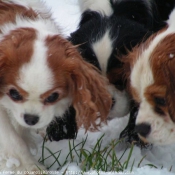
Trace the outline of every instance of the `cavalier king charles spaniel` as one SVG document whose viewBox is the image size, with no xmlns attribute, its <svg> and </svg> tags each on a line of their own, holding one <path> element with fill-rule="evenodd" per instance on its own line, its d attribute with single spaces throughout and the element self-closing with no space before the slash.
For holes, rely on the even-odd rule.
<svg viewBox="0 0 175 175">
<path fill-rule="evenodd" d="M 56 116 L 62 117 L 71 105 L 75 110 L 76 120 L 78 127 L 84 126 L 86 130 L 89 129 L 93 130 L 98 129 L 101 123 L 105 122 L 111 107 L 112 102 L 111 97 L 107 90 L 108 82 L 93 65 L 83 60 L 76 48 L 69 41 L 65 39 L 59 27 L 54 23 L 48 10 L 43 3 L 38 0 L 1 0 L 0 3 L 0 159 L 0 171 L 5 170 L 10 170 L 33 171 L 39 168 L 44 169 L 32 156 L 29 151 L 29 147 L 31 143 L 30 134 L 30 130 L 37 130 L 47 126 Z M 13 158 L 17 159 L 14 163 L 10 163 Z"/>
<path fill-rule="evenodd" d="M 133 98 L 137 103 L 139 107 L 138 113 L 136 121 L 136 130 L 143 141 L 155 144 L 156 145 L 164 145 L 169 144 L 175 142 L 175 77 L 175 8 L 170 15 L 165 27 L 156 33 L 151 36 L 147 41 L 141 44 L 136 47 L 125 57 L 125 70 L 129 70 L 126 76 L 129 80 L 129 90 Z"/>
</svg>

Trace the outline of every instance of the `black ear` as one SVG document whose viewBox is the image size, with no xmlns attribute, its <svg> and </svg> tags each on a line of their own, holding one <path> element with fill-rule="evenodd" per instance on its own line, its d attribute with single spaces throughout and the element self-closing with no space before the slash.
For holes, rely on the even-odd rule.
<svg viewBox="0 0 175 175">
<path fill-rule="evenodd" d="M 173 0 L 154 0 L 159 14 L 162 20 L 166 20 L 168 19 L 171 12 L 174 8 L 175 6 L 175 1 Z"/>
<path fill-rule="evenodd" d="M 100 14 L 94 11 L 87 10 L 89 11 L 86 11 L 82 14 L 80 24 L 79 22 L 79 27 L 80 27 L 94 18 L 95 18 L 100 15 Z"/>
<path fill-rule="evenodd" d="M 149 3 L 145 2 L 147 1 L 139 0 L 124 0 L 120 1 L 116 1 L 116 3 L 114 5 L 114 11 L 116 16 L 124 16 L 131 20 L 136 21 L 146 26 L 150 25 L 150 23 L 153 22 L 149 19 L 152 18 L 149 7 Z"/>
<path fill-rule="evenodd" d="M 151 30 L 158 30 L 154 28 L 160 28 L 165 25 L 164 24 L 160 18 L 159 17 L 159 16 L 156 5 L 154 2 L 142 0 L 111 0 L 112 5 L 114 9 L 114 14 L 117 16 L 122 16 L 133 21 L 137 22 L 141 24 L 147 28 Z"/>
</svg>

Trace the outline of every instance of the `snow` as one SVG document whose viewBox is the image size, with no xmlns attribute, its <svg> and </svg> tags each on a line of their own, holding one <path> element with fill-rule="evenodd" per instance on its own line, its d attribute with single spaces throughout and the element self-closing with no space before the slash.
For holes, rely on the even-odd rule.
<svg viewBox="0 0 175 175">
<path fill-rule="evenodd" d="M 175 167 L 172 167 L 171 173 L 169 171 L 172 165 L 174 165 L 175 159 L 175 145 L 170 145 L 168 146 L 154 146 L 151 148 L 141 150 L 139 147 L 134 147 L 133 151 L 128 168 L 125 172 L 98 172 L 103 175 L 110 174 L 130 174 L 130 168 L 132 165 L 134 158 L 135 160 L 134 166 L 132 174 L 137 175 L 148 175 L 152 174 L 157 175 L 171 175 L 175 173 Z M 84 149 L 92 152 L 91 148 L 93 148 L 99 138 L 104 134 L 105 134 L 103 138 L 102 147 L 103 148 L 109 144 L 113 140 L 118 138 L 121 131 L 126 125 L 128 121 L 128 116 L 121 118 L 116 118 L 108 122 L 108 124 L 103 126 L 99 132 L 89 132 L 85 133 L 84 129 L 81 128 L 78 133 L 77 138 L 74 142 L 75 146 L 87 137 L 86 143 Z M 45 147 L 49 148 L 53 153 L 59 151 L 57 150 L 62 150 L 58 161 L 62 164 L 66 158 L 69 151 L 69 140 L 63 140 L 58 142 L 46 142 Z M 71 160 L 69 159 L 70 162 L 68 163 L 58 171 L 58 165 L 54 164 L 50 170 L 55 171 L 60 175 L 64 173 L 66 169 L 67 170 L 66 174 L 81 174 L 81 170 L 79 166 L 78 166 L 76 162 L 78 158 L 75 153 L 73 153 L 75 162 L 71 163 Z M 117 157 L 120 157 L 123 153 L 126 147 L 126 146 L 123 142 L 117 146 L 116 151 Z M 48 158 L 50 159 L 45 160 L 45 165 L 49 167 L 54 160 L 56 160 L 52 157 Z M 128 149 L 121 160 L 121 163 L 126 161 L 129 153 L 131 149 Z M 90 174 L 94 175 L 99 174 L 93 170 L 83 173 L 86 175 Z M 42 151 L 40 148 L 38 154 L 36 157 L 37 159 L 42 155 Z M 145 165 L 152 164 L 158 168 L 156 169 Z M 45 157 L 47 157 L 51 154 L 45 150 Z M 138 166 L 141 160 L 146 154 L 146 156 L 138 168 Z M 70 143 L 73 144 L 73 142 L 71 139 Z"/>
<path fill-rule="evenodd" d="M 11 157 L 7 160 L 6 165 L 8 168 L 11 168 L 15 165 L 17 167 L 21 166 L 20 165 L 20 163 L 18 159 Z"/>
<path fill-rule="evenodd" d="M 75 31 L 79 22 L 80 15 L 80 11 L 79 9 L 77 0 L 45 0 L 46 4 L 50 9 L 51 7 L 51 12 L 53 13 L 53 17 L 55 20 L 64 31 L 64 34 L 68 36 L 71 33 L 69 32 Z"/>
<path fill-rule="evenodd" d="M 175 172 L 175 165 L 174 167 L 175 159 L 175 145 L 170 145 L 166 146 L 154 146 L 151 148 L 145 149 L 141 149 L 138 147 L 134 147 L 132 155 L 129 164 L 128 169 L 123 172 L 103 172 L 101 171 L 97 173 L 94 169 L 84 173 L 84 175 L 88 175 L 90 174 L 95 175 L 99 174 L 102 175 L 106 175 L 110 174 L 114 175 L 123 174 L 146 175 L 173 175 Z M 77 0 L 46 0 L 46 4 L 50 7 L 53 14 L 53 18 L 55 19 L 59 26 L 61 26 L 64 31 L 65 35 L 69 35 L 70 32 L 76 30 L 80 16 L 79 9 L 77 4 Z M 128 120 L 128 116 L 121 118 L 116 118 L 108 122 L 108 125 L 103 126 L 100 131 L 96 132 L 87 132 L 86 135 L 83 127 L 79 131 L 77 137 L 74 142 L 75 145 L 79 143 L 87 137 L 87 140 L 85 145 L 85 149 L 91 151 L 91 149 L 96 143 L 99 138 L 104 134 L 105 134 L 103 138 L 102 147 L 107 146 L 113 139 L 117 139 L 120 133 L 127 124 Z M 64 174 L 82 174 L 81 168 L 77 165 L 76 160 L 79 160 L 75 153 L 73 153 L 75 162 L 71 162 L 71 160 L 64 166 L 61 169 L 57 170 L 58 166 L 59 165 L 55 163 L 45 174 L 55 174 L 59 175 Z M 59 154 L 59 150 L 61 150 L 61 153 L 59 157 L 59 162 L 62 163 L 64 162 L 69 151 L 69 141 L 67 140 L 63 140 L 58 142 L 53 142 L 47 141 L 44 146 L 48 148 L 53 152 L 58 152 L 55 156 Z M 117 156 L 120 157 L 123 153 L 126 147 L 126 146 L 123 142 L 117 146 L 116 151 Z M 55 160 L 52 156 L 44 161 L 45 165 L 49 167 Z M 42 142 L 38 146 L 38 154 L 34 157 L 38 160 L 42 155 L 42 148 L 41 150 Z M 18 160 L 14 159 L 10 159 L 7 166 L 14 164 L 18 165 Z M 121 162 L 123 162 L 127 159 L 130 149 L 128 149 L 123 157 L 122 156 Z M 14 173 L 9 171 L 0 172 L 0 174 L 9 175 Z M 135 163 L 133 168 L 133 172 L 130 172 L 130 168 L 134 159 L 135 159 Z M 145 165 L 152 164 L 158 167 L 157 169 Z M 45 150 L 45 157 L 51 156 L 49 152 Z M 146 156 L 141 163 L 139 167 L 138 166 L 143 156 Z M 168 170 L 173 166 L 170 173 Z M 71 139 L 70 143 L 73 144 L 73 142 Z"/>
<path fill-rule="evenodd" d="M 139 175 L 173 175 L 175 172 L 175 167 L 170 167 L 174 165 L 175 159 L 175 145 L 171 145 L 167 146 L 154 146 L 151 148 L 145 149 L 141 149 L 138 147 L 134 147 L 132 155 L 128 167 L 128 169 L 123 172 L 102 172 L 104 171 L 97 172 L 94 170 L 90 170 L 86 172 L 83 172 L 84 175 L 90 175 L 88 174 L 96 175 L 100 174 L 101 175 L 108 175 L 113 174 L 111 175 L 127 174 L 132 175 L 130 174 Z M 103 148 L 109 144 L 113 140 L 118 138 L 120 133 L 126 125 L 128 121 L 128 116 L 121 118 L 115 118 L 108 122 L 108 124 L 103 126 L 100 131 L 96 132 L 87 132 L 85 135 L 85 131 L 82 127 L 79 131 L 77 137 L 74 141 L 74 145 L 78 145 L 83 139 L 84 141 L 87 135 L 86 145 L 85 143 L 84 149 L 91 151 L 94 146 L 99 138 L 104 134 L 103 140 L 101 148 Z M 69 175 L 74 174 L 82 174 L 82 171 L 80 167 L 77 164 L 78 157 L 76 155 L 73 151 L 74 162 L 73 163 L 69 157 L 67 164 L 58 170 L 59 165 L 56 162 L 45 174 L 53 174 L 60 175 L 64 174 Z M 44 146 L 53 152 L 52 153 L 59 152 L 54 156 L 58 156 L 60 149 L 61 153 L 59 157 L 59 161 L 62 165 L 66 158 L 69 151 L 69 143 L 73 146 L 73 140 L 62 140 L 58 142 L 53 142 L 47 141 Z M 56 159 L 52 156 L 50 157 L 50 152 L 46 150 L 44 152 L 44 157 L 49 157 L 49 158 L 44 161 L 45 166 L 49 167 Z M 123 153 L 126 147 L 126 146 L 123 142 L 116 147 L 116 151 L 117 157 L 120 157 Z M 34 157 L 38 160 L 42 155 L 42 141 L 38 145 L 38 154 Z M 130 149 L 128 149 L 122 158 L 120 163 L 124 163 L 127 159 Z M 7 171 L 3 172 L 5 173 L 1 172 L 0 174 L 4 174 L 9 175 L 14 174 Z M 156 165 L 157 169 L 145 165 L 149 164 Z M 130 170 L 134 159 L 135 161 L 132 173 Z M 146 156 L 141 163 L 139 167 L 138 166 L 141 160 L 146 154 Z M 16 158 L 13 163 L 11 158 L 11 164 L 16 164 Z M 37 135 L 40 141 L 41 141 L 40 135 Z M 80 144 L 76 149 L 81 148 Z M 168 171 L 171 169 L 171 172 Z"/>
</svg>

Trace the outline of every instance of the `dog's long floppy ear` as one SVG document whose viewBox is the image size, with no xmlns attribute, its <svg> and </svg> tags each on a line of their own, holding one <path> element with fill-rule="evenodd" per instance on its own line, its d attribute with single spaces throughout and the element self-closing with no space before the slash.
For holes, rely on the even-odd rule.
<svg viewBox="0 0 175 175">
<path fill-rule="evenodd" d="M 107 90 L 107 87 L 108 83 L 107 79 L 102 76 L 94 66 L 87 62 L 83 60 L 83 58 L 77 53 L 79 52 L 72 52 L 71 55 L 72 59 L 70 58 L 66 60 L 66 64 L 69 68 L 70 80 L 69 79 L 70 93 L 71 94 L 73 101 L 73 107 L 75 108 L 76 112 L 76 118 L 78 126 L 79 127 L 83 125 L 87 131 L 89 129 L 92 130 L 96 130 L 101 124 L 101 122 L 105 122 L 106 120 L 111 107 L 112 101 L 112 99 L 110 95 Z"/>
<path fill-rule="evenodd" d="M 168 109 L 170 116 L 174 123 L 175 121 L 175 57 L 174 58 L 170 58 L 163 67 L 163 68 L 162 72 L 163 71 L 165 76 L 165 80 L 166 84 L 165 84 L 167 89 L 166 94 L 166 101 Z M 173 54 L 169 55 L 171 56 L 175 56 L 175 53 Z"/>
</svg>

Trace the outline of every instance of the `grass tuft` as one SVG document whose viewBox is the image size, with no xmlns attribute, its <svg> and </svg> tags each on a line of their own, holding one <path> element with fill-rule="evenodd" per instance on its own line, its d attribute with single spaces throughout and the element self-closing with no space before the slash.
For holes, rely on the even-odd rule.
<svg viewBox="0 0 175 175">
<path fill-rule="evenodd" d="M 135 163 L 135 159 L 131 160 L 132 155 L 135 144 L 131 144 L 131 146 L 126 148 L 123 152 L 123 153 L 119 158 L 117 155 L 116 150 L 116 146 L 122 142 L 123 141 L 117 140 L 112 140 L 110 144 L 109 145 L 105 147 L 102 145 L 104 136 L 103 134 L 97 141 L 94 147 L 88 150 L 85 146 L 88 136 L 83 140 L 79 143 L 77 144 L 76 145 L 74 140 L 69 140 L 68 145 L 69 149 L 69 153 L 65 156 L 64 155 L 65 159 L 61 164 L 61 161 L 59 161 L 59 157 L 63 154 L 61 149 L 58 151 L 53 153 L 49 148 L 45 147 L 45 144 L 46 140 L 44 139 L 41 158 L 40 157 L 39 162 L 44 164 L 46 160 L 50 158 L 50 157 L 54 158 L 54 161 L 49 165 L 48 169 L 52 168 L 52 166 L 56 164 L 58 167 L 58 169 L 60 169 L 65 165 L 68 163 L 75 162 L 81 169 L 82 174 L 90 170 L 94 170 L 97 172 L 101 171 L 108 172 L 122 172 L 126 170 L 128 170 L 132 173 Z M 140 167 L 142 163 L 146 156 L 143 156 L 141 160 L 139 162 L 137 166 L 138 167 Z M 157 168 L 155 165 L 151 164 L 145 164 L 153 168 Z M 46 157 L 45 156 L 45 151 L 47 151 L 50 155 Z M 126 153 L 127 150 L 129 150 L 129 153 Z M 170 167 L 170 172 L 172 169 L 172 167 Z M 62 174 L 66 174 L 66 171 Z M 126 158 L 124 159 L 124 154 Z M 128 154 L 127 156 L 125 155 Z"/>
</svg>

